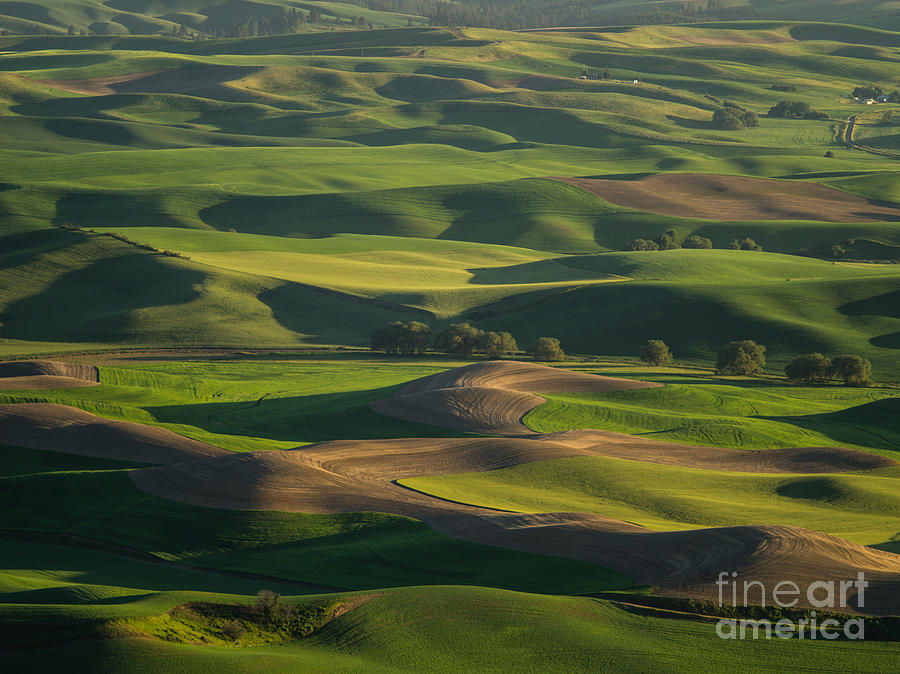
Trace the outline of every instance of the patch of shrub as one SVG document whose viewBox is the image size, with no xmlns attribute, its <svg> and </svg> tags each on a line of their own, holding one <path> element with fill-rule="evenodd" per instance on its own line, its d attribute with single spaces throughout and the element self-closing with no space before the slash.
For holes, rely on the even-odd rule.
<svg viewBox="0 0 900 674">
<path fill-rule="evenodd" d="M 691 235 L 686 238 L 682 244 L 682 247 L 686 249 L 711 249 L 712 247 L 711 239 L 697 235 Z"/>
<path fill-rule="evenodd" d="M 242 623 L 236 620 L 227 620 L 222 627 L 222 633 L 228 638 L 233 641 L 238 641 L 243 636 L 246 631 L 246 629 Z"/>
<path fill-rule="evenodd" d="M 659 250 L 659 245 L 654 241 L 643 239 L 633 239 L 628 245 L 628 250 L 635 251 L 655 251 Z"/>
<path fill-rule="evenodd" d="M 745 237 L 744 239 L 735 239 L 729 244 L 729 248 L 733 250 L 758 251 L 762 251 L 764 249 L 756 241 L 749 237 Z"/>
</svg>

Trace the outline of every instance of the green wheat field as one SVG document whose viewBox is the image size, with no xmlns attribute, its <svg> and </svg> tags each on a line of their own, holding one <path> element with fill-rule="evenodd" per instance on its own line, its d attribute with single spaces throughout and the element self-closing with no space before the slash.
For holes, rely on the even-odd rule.
<svg viewBox="0 0 900 674">
<path fill-rule="evenodd" d="M 387 0 L 367 3 L 272 0 L 39 0 L 0 3 L 0 360 L 37 370 L 0 372 L 0 671 L 150 672 L 892 672 L 900 661 L 900 98 L 900 34 L 896 2 L 687 3 Z M 716 637 L 715 572 L 740 571 L 826 579 L 873 573 L 872 605 L 834 611 L 869 616 L 867 640 L 723 639 Z M 396 321 L 425 323 L 434 336 L 456 324 L 512 333 L 519 346 L 499 355 L 431 346 L 400 357 L 370 349 L 373 332 Z M 811 353 L 860 356 L 872 365 L 866 386 L 785 377 L 785 365 Z M 765 345 L 765 365 L 750 373 L 715 367 L 723 346 L 741 339 Z M 707 248 L 635 249 L 664 234 L 709 239 Z M 721 129 L 712 116 L 726 109 L 755 112 L 756 126 Z M 651 338 L 666 342 L 675 360 L 648 363 L 639 350 Z M 529 345 L 544 336 L 556 337 L 566 354 L 545 362 Z M 626 536 L 657 536 L 661 547 L 611 554 Z M 413 380 L 490 371 L 511 368 L 417 391 Z M 789 119 L 768 113 L 786 99 L 819 113 Z M 533 400 L 506 426 L 485 427 L 513 401 Z M 852 99 L 857 87 L 876 88 L 884 103 Z M 42 364 L 94 366 L 93 379 Z M 769 452 L 788 461 L 768 470 L 752 463 Z M 477 523 L 514 521 L 495 539 Z M 431 457 L 409 469 L 414 443 Z M 385 400 L 403 401 L 416 413 L 386 410 Z M 731 567 L 702 566 L 720 550 Z M 761 251 L 731 244 L 750 238 Z"/>
</svg>

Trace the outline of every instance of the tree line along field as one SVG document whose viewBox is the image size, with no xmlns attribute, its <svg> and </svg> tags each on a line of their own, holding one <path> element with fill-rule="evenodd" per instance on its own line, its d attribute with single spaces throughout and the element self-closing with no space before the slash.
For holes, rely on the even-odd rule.
<svg viewBox="0 0 900 674">
<path fill-rule="evenodd" d="M 4 289 L 0 349 L 7 355 L 123 346 L 295 346 L 305 344 L 365 345 L 372 330 L 393 320 L 422 320 L 436 328 L 465 319 L 483 329 L 509 329 L 523 345 L 544 334 L 550 322 L 567 352 L 630 355 L 647 338 L 664 338 L 679 359 L 707 363 L 723 342 L 749 338 L 768 345 L 771 365 L 781 367 L 801 352 L 860 353 L 872 361 L 876 379 L 896 379 L 897 317 L 900 182 L 893 157 L 840 145 L 841 128 L 850 114 L 860 114 L 890 137 L 874 116 L 896 105 L 858 106 L 846 98 L 862 82 L 897 89 L 897 34 L 849 26 L 751 22 L 584 31 L 510 32 L 422 27 L 195 41 L 164 37 L 3 37 L 0 57 L 4 167 L 0 197 Z M 770 212 L 728 217 L 760 194 L 725 184 L 734 200 L 701 218 L 682 216 L 676 188 L 660 213 L 619 205 L 616 185 L 674 173 L 772 178 L 788 195 Z M 633 239 L 652 239 L 666 230 L 710 239 L 713 249 L 623 253 Z M 759 113 L 759 127 L 737 130 L 713 129 L 712 114 L 727 102 Z M 768 118 L 764 112 L 784 98 L 806 102 L 826 119 Z M 590 191 L 557 178 L 605 178 L 603 190 Z M 848 201 L 835 216 L 810 185 Z M 764 253 L 727 250 L 732 239 L 757 240 Z M 584 71 L 609 72 L 609 79 L 579 79 Z M 716 315 L 702 334 L 688 327 Z"/>
<path fill-rule="evenodd" d="M 350 0 L 293 2 L 289 0 L 266 0 L 262 2 L 206 0 L 83 0 L 57 0 L 53 3 L 29 2 L 6 3 L 0 14 L 0 29 L 14 33 L 64 35 L 138 35 L 163 33 L 185 37 L 228 37 L 418 25 L 457 25 L 503 29 L 528 29 L 537 27 L 691 23 L 700 21 L 749 20 L 833 21 L 895 30 L 900 27 L 891 3 L 880 0 L 856 0 L 840 3 L 814 4 L 806 0 L 788 3 L 716 2 L 703 4 L 647 2 L 643 0 L 626 0 L 598 5 L 582 0 L 563 0 L 549 4 L 532 0 L 514 3 L 503 0 L 459 0 L 453 4 L 428 0 L 385 0 L 381 2 Z"/>
</svg>

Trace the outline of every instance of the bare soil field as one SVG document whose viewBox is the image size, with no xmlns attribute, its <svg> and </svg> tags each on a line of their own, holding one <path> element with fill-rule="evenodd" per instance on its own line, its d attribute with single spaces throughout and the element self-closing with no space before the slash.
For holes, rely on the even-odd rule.
<svg viewBox="0 0 900 674">
<path fill-rule="evenodd" d="M 637 210 L 680 217 L 730 221 L 757 220 L 804 220 L 848 223 L 882 221 L 900 221 L 900 205 L 875 202 L 832 188 L 809 182 L 722 175 L 692 174 L 658 174 L 636 180 L 613 180 L 586 178 L 555 178 L 582 188 L 611 203 Z"/>
<path fill-rule="evenodd" d="M 211 456 L 228 455 L 229 451 L 187 438 L 174 432 L 137 423 L 106 419 L 69 406 L 49 403 L 0 404 L 0 436 L 4 444 L 27 448 L 144 463 L 165 464 Z"/>
<path fill-rule="evenodd" d="M 660 594 L 718 601 L 716 579 L 720 570 L 736 571 L 739 585 L 745 578 L 760 581 L 771 591 L 779 581 L 790 580 L 803 589 L 815 581 L 855 580 L 861 570 L 870 584 L 864 596 L 865 607 L 856 606 L 854 590 L 850 592 L 848 609 L 870 614 L 889 614 L 895 611 L 900 594 L 900 555 L 879 551 L 826 534 L 795 527 L 766 525 L 711 528 L 686 531 L 660 532 L 595 515 L 575 513 L 548 513 L 544 514 L 499 514 L 488 517 L 453 517 L 426 520 L 432 527 L 448 535 L 471 541 L 599 563 L 632 575 L 638 584 L 654 585 Z M 804 597 L 798 605 L 810 607 Z"/>
<path fill-rule="evenodd" d="M 99 374 L 96 367 L 88 365 L 45 360 L 30 360 L 28 361 L 13 361 L 0 363 L 0 390 L 27 390 L 73 388 L 99 385 Z"/>
<path fill-rule="evenodd" d="M 404 386 L 390 399 L 374 402 L 369 405 L 374 411 L 406 420 L 475 433 L 506 435 L 531 435 L 531 431 L 520 422 L 525 414 L 546 401 L 536 393 L 603 392 L 657 387 L 661 384 L 580 373 L 529 363 L 509 361 L 488 361 L 458 368 L 412 381 Z"/>
</svg>

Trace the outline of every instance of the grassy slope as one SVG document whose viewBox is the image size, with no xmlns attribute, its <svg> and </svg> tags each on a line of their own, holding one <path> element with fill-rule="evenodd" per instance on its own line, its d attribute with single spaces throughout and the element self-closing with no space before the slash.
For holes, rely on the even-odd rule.
<svg viewBox="0 0 900 674">
<path fill-rule="evenodd" d="M 530 668 L 552 671 L 592 670 L 605 665 L 623 671 L 664 667 L 667 671 L 686 672 L 709 667 L 710 655 L 724 670 L 757 671 L 811 666 L 826 672 L 857 666 L 864 659 L 868 671 L 889 671 L 898 649 L 892 644 L 869 642 L 790 642 L 749 640 L 731 644 L 715 637 L 712 625 L 630 614 L 606 602 L 585 598 L 546 597 L 479 588 L 422 587 L 391 591 L 376 597 L 333 622 L 311 638 L 283 646 L 248 649 L 184 645 L 144 640 L 114 640 L 91 643 L 78 643 L 43 651 L 0 656 L 0 662 L 10 667 L 33 666 L 51 667 L 76 660 L 86 669 L 120 672 L 192 671 L 208 671 L 211 665 L 219 671 L 404 671 L 427 672 L 466 671 L 520 671 Z M 535 648 L 522 648 L 524 642 Z"/>
<path fill-rule="evenodd" d="M 704 445 L 759 449 L 805 446 L 851 446 L 888 453 L 900 450 L 900 429 L 889 406 L 877 401 L 896 398 L 896 391 L 847 389 L 839 387 L 815 388 L 762 382 L 701 380 L 672 377 L 661 379 L 668 384 L 663 389 L 605 394 L 551 395 L 547 403 L 527 414 L 524 422 L 536 431 L 549 432 L 574 428 L 596 428 L 647 436 L 660 440 Z"/>
<path fill-rule="evenodd" d="M 657 529 L 680 529 L 762 523 L 788 525 L 823 531 L 864 544 L 882 544 L 892 540 L 900 524 L 897 481 L 900 471 L 890 469 L 882 475 L 781 475 L 747 474 L 685 468 L 602 457 L 588 457 L 537 462 L 486 473 L 414 478 L 400 481 L 414 489 L 456 501 L 518 512 L 591 512 Z"/>
<path fill-rule="evenodd" d="M 664 665 L 673 671 L 696 671 L 721 644 L 710 625 L 633 615 L 592 599 L 517 594 L 473 585 L 567 594 L 627 585 L 627 580 L 598 566 L 469 544 L 446 538 L 409 519 L 370 513 L 325 516 L 257 511 L 222 511 L 188 506 L 148 496 L 133 488 L 120 462 L 5 447 L 0 453 L 2 529 L 67 533 L 131 546 L 169 560 L 198 567 L 241 571 L 354 590 L 425 584 L 455 585 L 460 587 L 409 587 L 384 591 L 310 639 L 275 647 L 239 648 L 129 639 L 90 641 L 108 625 L 159 634 L 160 624 L 181 630 L 163 615 L 173 606 L 191 601 L 244 602 L 262 585 L 292 596 L 301 591 L 270 580 L 237 579 L 212 572 L 194 572 L 87 550 L 0 539 L 0 618 L 11 631 L 23 620 L 52 622 L 53 629 L 32 630 L 49 650 L 4 653 L 0 663 L 9 667 L 48 666 L 75 658 L 83 670 L 142 671 L 275 670 L 453 671 L 534 667 L 547 671 L 596 668 L 602 663 L 628 669 Z M 113 417 L 156 423 L 178 421 L 207 439 L 238 442 L 242 435 L 282 447 L 285 437 L 308 440 L 368 433 L 402 435 L 423 430 L 379 417 L 360 419 L 358 404 L 389 393 L 394 384 L 453 364 L 412 361 L 406 364 L 314 359 L 298 362 L 255 358 L 241 362 L 146 363 L 102 368 L 103 385 L 88 389 L 8 394 L 7 400 L 58 400 Z M 754 517 L 803 524 L 827 521 L 830 529 L 864 542 L 885 541 L 896 507 L 895 470 L 864 476 L 761 476 L 695 471 L 607 459 L 541 462 L 469 478 L 465 485 L 451 485 L 461 498 L 484 499 L 516 509 L 581 509 L 671 528 L 733 523 Z M 867 671 L 888 671 L 897 653 L 890 644 L 843 642 L 810 648 L 804 642 L 747 642 L 722 652 L 723 662 L 746 671 L 813 664 L 822 669 L 865 665 Z M 871 397 L 870 392 L 769 387 L 743 406 L 722 384 L 717 389 L 720 412 L 740 422 L 750 407 L 769 414 L 792 414 L 808 403 L 832 409 Z M 682 411 L 707 404 L 707 382 L 667 387 Z M 427 478 L 419 488 L 446 491 L 454 477 Z M 357 244 L 352 240 L 335 242 L 340 251 Z M 321 414 L 338 406 L 340 419 Z M 625 365 L 606 369 L 625 375 Z M 253 401 L 275 392 L 258 407 Z M 295 595 L 290 602 L 312 601 Z"/>
</svg>

